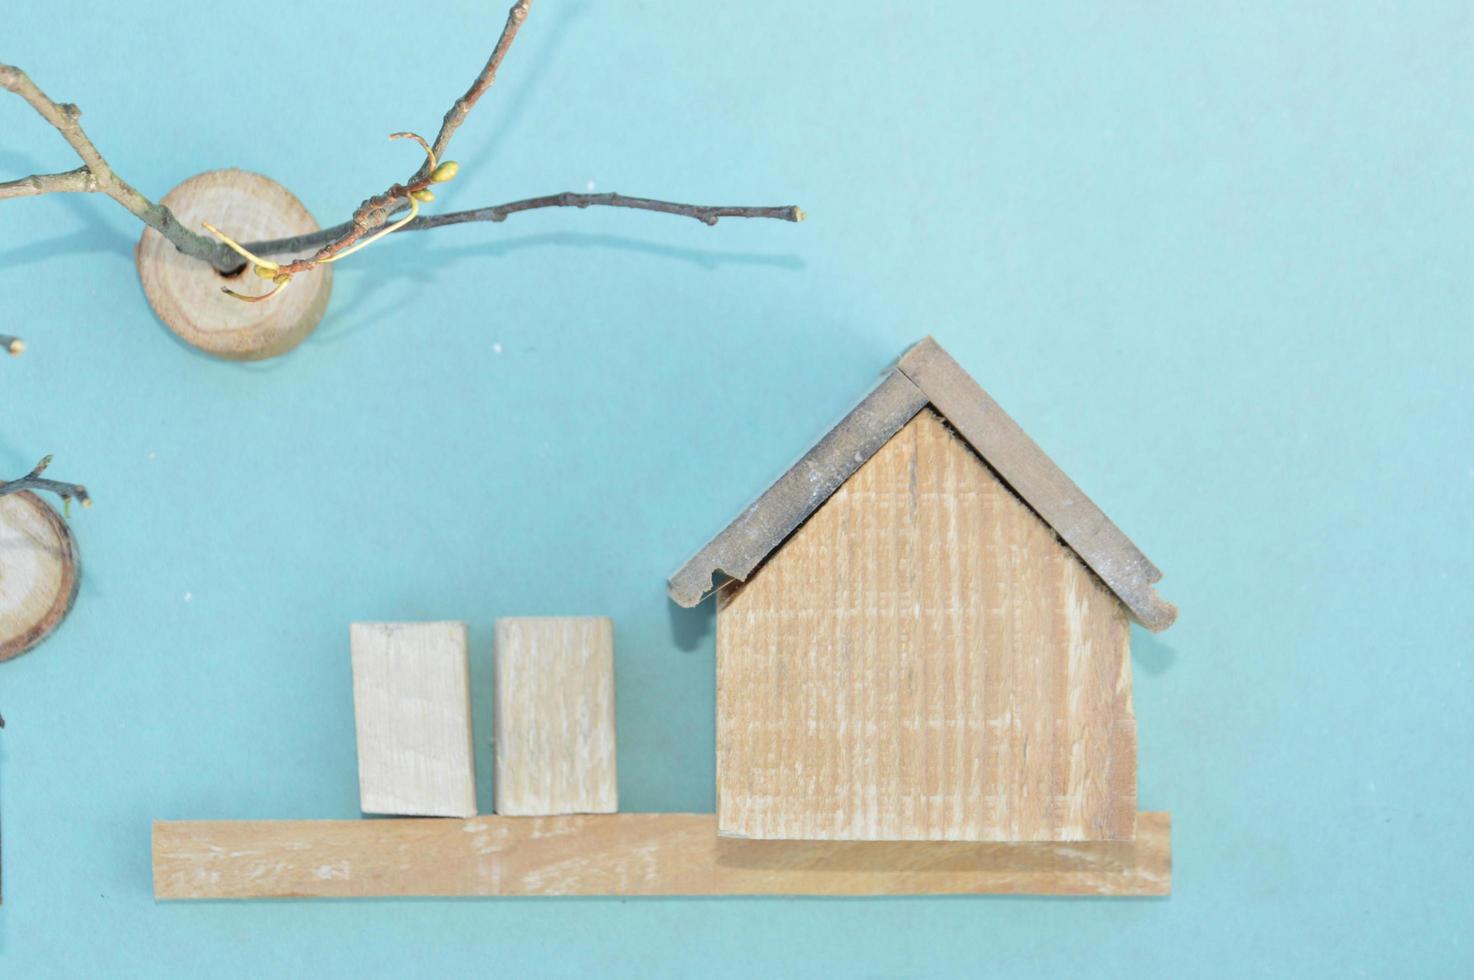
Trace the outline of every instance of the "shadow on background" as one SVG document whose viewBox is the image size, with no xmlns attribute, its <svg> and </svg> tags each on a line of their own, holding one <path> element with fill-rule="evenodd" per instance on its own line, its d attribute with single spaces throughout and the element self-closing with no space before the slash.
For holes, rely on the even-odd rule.
<svg viewBox="0 0 1474 980">
<path fill-rule="evenodd" d="M 620 235 L 564 231 L 522 235 L 452 247 L 422 249 L 416 257 L 392 250 L 410 248 L 418 233 L 397 242 L 388 240 L 335 271 L 334 295 L 321 325 L 304 344 L 332 344 L 353 335 L 365 326 L 387 320 L 415 306 L 419 298 L 407 290 L 380 306 L 372 303 L 386 285 L 399 280 L 423 287 L 434 285 L 439 274 L 467 261 L 503 258 L 524 250 L 558 248 L 619 251 L 689 264 L 709 271 L 730 265 L 767 267 L 799 272 L 806 266 L 797 254 L 749 252 L 671 246 Z M 467 231 L 486 224 L 485 233 L 496 236 L 502 224 L 486 222 L 469 225 Z M 570 263 L 570 276 L 579 270 Z"/>
<path fill-rule="evenodd" d="M 110 199 L 100 194 L 49 194 L 47 199 L 76 216 L 81 226 L 63 234 L 0 251 L 0 264 L 8 268 L 21 267 L 53 259 L 82 255 L 115 255 L 131 263 L 136 238 L 120 232 L 103 217 L 104 209 L 120 207 Z M 140 235 L 144 227 L 140 223 L 137 228 Z"/>
<path fill-rule="evenodd" d="M 1178 655 L 1175 649 L 1169 646 L 1157 635 L 1144 630 L 1135 630 L 1132 643 L 1132 654 L 1136 665 L 1147 674 L 1154 676 L 1163 675 L 1174 666 Z"/>
<path fill-rule="evenodd" d="M 473 157 L 479 161 L 493 161 L 508 138 L 514 135 L 527 110 L 531 95 L 539 90 L 557 61 L 556 55 L 566 42 L 574 22 L 588 12 L 590 3 L 586 2 L 564 3 L 551 9 L 552 18 L 543 27 L 547 40 L 540 43 L 535 51 L 529 53 L 529 59 L 533 67 L 515 86 L 516 94 L 510 96 L 499 90 L 498 98 L 506 98 L 506 109 L 489 135 L 482 141 Z"/>
<path fill-rule="evenodd" d="M 710 596 L 692 608 L 685 608 L 672 601 L 666 601 L 672 639 L 680 650 L 687 653 L 706 651 L 706 638 L 712 634 L 715 616 L 716 600 Z"/>
</svg>

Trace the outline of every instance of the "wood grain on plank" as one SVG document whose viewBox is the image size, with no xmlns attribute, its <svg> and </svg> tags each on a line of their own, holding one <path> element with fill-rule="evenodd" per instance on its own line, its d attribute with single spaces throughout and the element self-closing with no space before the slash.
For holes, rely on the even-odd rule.
<svg viewBox="0 0 1474 980">
<path fill-rule="evenodd" d="M 499 814 L 525 816 L 585 813 L 611 813 L 618 810 L 612 620 L 604 617 L 516 617 L 497 620 L 495 652 L 495 809 Z"/>
<path fill-rule="evenodd" d="M 898 368 L 922 390 L 932 405 L 954 426 L 970 444 L 1118 596 L 1140 623 L 1154 631 L 1166 630 L 1176 619 L 1177 609 L 1158 595 L 1151 585 L 1163 577 L 1158 569 L 943 348 L 929 337 L 904 354 Z"/>
<path fill-rule="evenodd" d="M 0 496 L 0 661 L 11 659 L 37 646 L 62 623 L 74 603 L 80 578 L 75 542 L 65 519 L 43 499 L 27 490 Z"/>
<path fill-rule="evenodd" d="M 247 303 L 222 293 L 223 286 L 247 295 L 261 295 L 273 285 L 248 269 L 232 278 L 223 277 L 207 264 L 184 255 L 155 230 L 146 228 L 134 252 L 143 291 L 156 314 L 177 337 L 204 352 L 226 359 L 255 360 L 282 354 L 299 344 L 320 322 L 331 294 L 332 272 L 327 265 L 301 275 L 268 302 Z M 317 223 L 301 202 L 281 185 L 261 175 L 236 168 L 204 172 L 175 187 L 161 200 L 186 227 L 199 232 L 207 220 L 240 243 L 288 237 L 318 230 Z M 298 255 L 274 255 L 273 260 L 283 262 Z"/>
<path fill-rule="evenodd" d="M 476 813 L 468 653 L 464 622 L 434 622 L 426 623 L 355 623 L 350 627 L 361 805 L 365 813 L 428 816 L 470 816 Z"/>
<path fill-rule="evenodd" d="M 733 584 L 720 594 L 717 633 L 717 811 L 721 834 L 760 839 L 1037 841 L 1130 839 L 1135 829 L 1136 741 L 1131 697 L 1129 626 L 1121 603 L 930 409 L 919 414 L 863 466 L 744 584 Z"/>
<path fill-rule="evenodd" d="M 154 896 L 159 900 L 330 897 L 597 895 L 624 896 L 695 895 L 922 895 L 926 894 L 1167 895 L 1171 886 L 1170 815 L 1141 813 L 1135 841 L 1076 844 L 860 843 L 731 840 L 718 837 L 712 814 L 626 814 L 531 818 L 483 817 L 462 821 L 428 820 L 155 822 L 153 829 Z"/>
</svg>

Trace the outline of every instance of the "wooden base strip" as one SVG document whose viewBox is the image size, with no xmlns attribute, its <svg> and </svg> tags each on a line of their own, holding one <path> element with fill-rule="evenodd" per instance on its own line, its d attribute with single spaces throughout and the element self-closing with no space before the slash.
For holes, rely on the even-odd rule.
<svg viewBox="0 0 1474 980">
<path fill-rule="evenodd" d="M 1090 843 L 806 842 L 718 838 L 713 814 L 622 813 L 603 815 L 325 821 L 156 822 L 153 831 L 154 896 L 161 900 L 333 897 L 596 895 L 834 895 L 1011 894 L 1135 896 L 1169 894 L 1171 870 L 1170 814 L 1140 813 L 1135 841 Z"/>
</svg>

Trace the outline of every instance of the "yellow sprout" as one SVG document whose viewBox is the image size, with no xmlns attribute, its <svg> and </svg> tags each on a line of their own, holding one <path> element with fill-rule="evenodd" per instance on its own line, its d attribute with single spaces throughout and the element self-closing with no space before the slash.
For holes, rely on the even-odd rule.
<svg viewBox="0 0 1474 980">
<path fill-rule="evenodd" d="M 265 294 L 254 296 L 243 294 L 227 288 L 221 290 L 233 298 L 246 302 L 254 303 L 263 301 L 276 295 L 290 282 L 292 277 L 284 272 L 273 277 L 273 288 Z"/>
<path fill-rule="evenodd" d="M 432 148 L 422 137 L 415 133 L 411 132 L 399 132 L 390 134 L 389 139 L 410 139 L 415 141 L 424 149 L 429 161 L 429 167 L 433 170 L 436 166 L 436 157 Z"/>
<path fill-rule="evenodd" d="M 208 222 L 202 222 L 204 227 L 235 252 L 258 266 L 274 271 L 279 269 L 279 265 L 271 260 L 261 258 L 252 253 Z"/>
<path fill-rule="evenodd" d="M 291 276 L 280 272 L 279 264 L 255 255 L 208 222 L 203 222 L 204 227 L 235 252 L 253 263 L 253 270 L 258 277 L 271 280 L 274 284 L 273 288 L 267 293 L 257 296 L 244 294 L 222 286 L 222 291 L 233 298 L 247 302 L 259 302 L 275 295 L 291 281 Z"/>
<path fill-rule="evenodd" d="M 203 226 L 228 247 L 251 263 L 255 276 L 273 282 L 273 288 L 265 294 L 254 296 L 243 294 L 228 288 L 221 289 L 226 294 L 243 301 L 255 303 L 271 298 L 288 285 L 292 278 L 278 263 L 259 257 L 206 221 Z M 420 203 L 428 203 L 436 199 L 434 192 L 425 187 L 411 189 L 396 187 L 398 191 L 406 195 L 409 206 L 408 214 L 372 235 L 337 253 L 309 264 L 327 264 L 348 256 L 402 228 L 417 217 Z M 453 179 L 458 171 L 458 164 L 453 161 L 438 163 L 433 148 L 420 135 L 410 132 L 391 133 L 389 139 L 410 139 L 419 144 L 427 155 L 430 183 L 441 183 Z"/>
<path fill-rule="evenodd" d="M 408 192 L 409 212 L 401 219 L 387 226 L 371 236 L 334 255 L 321 260 L 322 263 L 331 263 L 354 253 L 374 243 L 406 225 L 418 216 L 420 201 L 432 201 L 435 195 L 426 188 Z M 429 144 L 419 135 L 409 132 L 390 134 L 391 139 L 409 138 L 415 141 L 425 150 L 431 167 L 437 170 L 435 154 Z"/>
<path fill-rule="evenodd" d="M 408 214 L 403 218 L 384 228 L 375 234 L 336 254 L 321 260 L 323 264 L 339 260 L 360 250 L 401 228 L 418 216 L 419 202 L 412 193 L 409 198 L 410 209 Z"/>
</svg>

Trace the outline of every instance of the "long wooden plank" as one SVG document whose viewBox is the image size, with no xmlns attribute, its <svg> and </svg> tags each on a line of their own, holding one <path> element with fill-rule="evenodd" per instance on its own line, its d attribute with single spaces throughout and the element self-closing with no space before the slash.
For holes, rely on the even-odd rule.
<svg viewBox="0 0 1474 980">
<path fill-rule="evenodd" d="M 1132 839 L 1136 813 L 1136 725 L 1132 714 L 1129 627 L 1124 606 L 931 409 L 925 409 L 875 454 L 745 582 L 721 590 L 717 626 L 717 809 L 720 834 L 757 839 L 1041 842 Z"/>
<path fill-rule="evenodd" d="M 1061 844 L 758 841 L 717 838 L 715 814 L 626 813 L 605 815 L 332 821 L 156 822 L 153 829 L 154 896 L 160 900 L 331 897 L 487 896 L 830 895 L 1013 894 L 1135 896 L 1169 894 L 1171 874 L 1170 816 L 1165 813 L 1140 813 L 1135 841 Z"/>
<path fill-rule="evenodd" d="M 1162 576 L 1160 571 L 1045 453 L 1003 409 L 930 337 L 913 346 L 901 359 L 897 369 L 909 378 L 973 447 L 1117 595 L 1141 624 L 1154 631 L 1166 630 L 1174 621 L 1178 611 L 1151 588 Z"/>
</svg>

